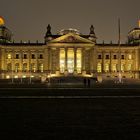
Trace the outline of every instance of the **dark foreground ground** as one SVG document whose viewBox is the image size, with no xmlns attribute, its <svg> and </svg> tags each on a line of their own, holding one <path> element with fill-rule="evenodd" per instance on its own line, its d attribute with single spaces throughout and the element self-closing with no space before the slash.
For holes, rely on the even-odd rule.
<svg viewBox="0 0 140 140">
<path fill-rule="evenodd" d="M 106 88 L 102 89 L 98 88 L 92 89 L 85 88 L 71 89 L 49 89 L 45 88 L 41 89 L 22 89 L 24 88 L 6 89 L 5 88 L 0 90 L 0 140 L 8 139 L 29 140 L 51 140 L 55 139 L 60 140 L 119 140 L 125 140 L 132 139 L 130 140 L 140 139 L 140 89 L 127 89 L 123 88 L 109 89 Z"/>
</svg>

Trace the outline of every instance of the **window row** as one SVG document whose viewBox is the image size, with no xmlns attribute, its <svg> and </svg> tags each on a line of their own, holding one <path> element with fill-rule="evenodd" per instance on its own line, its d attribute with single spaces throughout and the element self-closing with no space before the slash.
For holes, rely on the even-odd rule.
<svg viewBox="0 0 140 140">
<path fill-rule="evenodd" d="M 126 64 L 128 65 L 124 64 L 121 64 L 121 68 L 118 64 L 113 64 L 111 65 L 107 63 L 103 66 L 101 63 L 98 63 L 97 66 L 97 72 L 103 72 L 101 71 L 107 72 L 111 71 L 112 72 L 117 72 L 121 69 L 122 72 L 127 71 L 132 71 L 133 69 L 132 64 Z"/>
<path fill-rule="evenodd" d="M 28 59 L 29 58 L 34 59 L 38 58 L 39 59 L 43 59 L 43 54 L 39 54 L 37 58 L 37 55 L 35 54 L 31 54 L 31 56 L 27 54 L 25 54 L 21 55 L 17 53 L 17 54 L 14 55 L 14 58 L 17 59 L 23 58 L 24 59 Z M 7 59 L 12 59 L 12 54 L 10 53 L 7 54 Z"/>
<path fill-rule="evenodd" d="M 113 59 L 118 59 L 120 57 L 117 55 L 113 55 Z M 130 53 L 127 58 L 130 60 L 132 59 L 132 55 Z M 108 55 L 105 55 L 105 59 L 110 59 L 110 55 L 106 54 Z M 102 59 L 103 58 L 101 54 L 99 54 L 98 57 L 98 59 Z M 121 59 L 125 59 L 125 55 L 121 55 Z"/>
<path fill-rule="evenodd" d="M 22 66 L 22 69 L 20 69 L 20 64 L 18 63 L 17 62 L 14 66 L 14 67 L 13 71 L 16 72 L 22 71 L 23 72 L 31 71 L 34 72 L 38 72 L 36 71 L 43 72 L 44 71 L 44 67 L 42 63 L 41 62 L 38 66 L 34 63 L 32 63 L 28 68 L 28 64 L 26 63 L 25 62 Z M 12 71 L 12 65 L 13 64 L 9 63 L 7 65 L 7 71 Z"/>
</svg>

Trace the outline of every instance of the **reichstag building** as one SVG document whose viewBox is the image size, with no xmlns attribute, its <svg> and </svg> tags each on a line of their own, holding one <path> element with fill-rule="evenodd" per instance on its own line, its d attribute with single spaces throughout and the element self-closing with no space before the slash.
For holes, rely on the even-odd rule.
<svg viewBox="0 0 140 140">
<path fill-rule="evenodd" d="M 104 42 L 99 44 L 96 42 L 97 38 L 95 34 L 93 25 L 92 24 L 89 30 L 89 35 L 81 34 L 78 30 L 74 29 L 61 30 L 56 34 L 52 34 L 50 25 L 47 26 L 47 30 L 44 38 L 44 42 L 40 43 L 38 42 L 34 43 L 28 42 L 23 42 L 17 43 L 12 40 L 12 34 L 10 30 L 5 26 L 2 17 L 0 20 L 0 79 L 21 78 L 30 78 L 28 77 L 37 78 L 56 77 L 60 77 L 64 76 L 66 77 L 70 76 L 91 77 L 95 77 L 102 76 L 104 79 L 109 77 L 112 78 L 118 77 L 118 74 L 121 73 L 122 77 L 127 78 L 131 78 L 140 79 L 140 28 L 138 27 L 131 30 L 128 34 L 128 38 L 127 43 L 123 44 L 118 43 L 114 44 L 113 43 L 105 44 Z"/>
</svg>

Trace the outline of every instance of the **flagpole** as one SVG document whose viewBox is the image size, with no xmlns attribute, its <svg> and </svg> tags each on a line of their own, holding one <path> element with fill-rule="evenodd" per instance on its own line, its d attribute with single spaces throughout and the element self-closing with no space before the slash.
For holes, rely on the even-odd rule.
<svg viewBox="0 0 140 140">
<path fill-rule="evenodd" d="M 121 43 L 120 30 L 120 17 L 118 20 L 118 34 L 119 34 L 118 38 L 119 36 L 118 40 L 119 38 L 118 42 L 119 56 L 119 76 L 118 74 L 119 78 L 118 76 L 119 80 L 119 83 L 122 83 L 122 79 L 121 68 Z"/>
</svg>

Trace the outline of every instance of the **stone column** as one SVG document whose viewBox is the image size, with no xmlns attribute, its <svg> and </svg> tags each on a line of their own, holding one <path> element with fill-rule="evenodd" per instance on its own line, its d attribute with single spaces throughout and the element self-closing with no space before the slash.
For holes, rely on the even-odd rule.
<svg viewBox="0 0 140 140">
<path fill-rule="evenodd" d="M 57 71 L 60 71 L 60 48 L 58 48 L 57 51 L 57 60 L 58 58 L 57 65 Z"/>
<path fill-rule="evenodd" d="M 94 63 L 93 54 L 93 48 L 91 48 L 90 53 L 90 71 L 92 75 L 93 73 L 93 61 Z"/>
<path fill-rule="evenodd" d="M 102 52 L 102 73 L 104 73 L 104 52 Z"/>
<path fill-rule="evenodd" d="M 1 56 L 2 54 L 1 59 L 2 64 L 1 65 L 2 75 L 1 76 L 3 80 L 5 77 L 6 64 L 5 60 L 6 54 L 4 49 L 1 50 Z"/>
<path fill-rule="evenodd" d="M 49 68 L 47 67 L 49 67 L 49 63 L 48 52 L 48 48 L 46 48 L 44 49 L 43 58 L 43 62 L 44 68 L 44 72 L 47 73 Z"/>
<path fill-rule="evenodd" d="M 67 58 L 68 48 L 65 48 L 65 72 L 67 75 Z"/>
<path fill-rule="evenodd" d="M 77 72 L 77 48 L 74 48 L 74 71 Z"/>
<path fill-rule="evenodd" d="M 111 74 L 112 72 L 112 53 L 110 51 L 110 61 L 109 70 Z"/>
<path fill-rule="evenodd" d="M 56 53 L 57 54 L 56 59 L 57 63 L 56 64 L 56 75 L 59 75 L 60 73 L 60 48 L 57 48 Z"/>
<path fill-rule="evenodd" d="M 96 48 L 94 46 L 92 57 L 93 61 L 92 59 L 93 63 L 93 72 L 96 73 L 97 73 L 97 60 L 98 54 Z"/>
<path fill-rule="evenodd" d="M 48 70 L 50 73 L 51 69 L 51 50 L 52 49 L 48 48 Z"/>
<path fill-rule="evenodd" d="M 139 76 L 139 59 L 138 58 L 139 54 L 139 50 L 137 48 L 135 51 L 135 59 L 134 57 L 135 61 L 135 70 L 134 68 L 135 72 L 135 78 L 137 78 L 138 80 Z M 132 57 L 133 59 L 133 56 Z"/>
<path fill-rule="evenodd" d="M 85 74 L 86 74 L 85 67 L 85 48 L 83 48 L 82 51 L 82 73 Z"/>
</svg>

